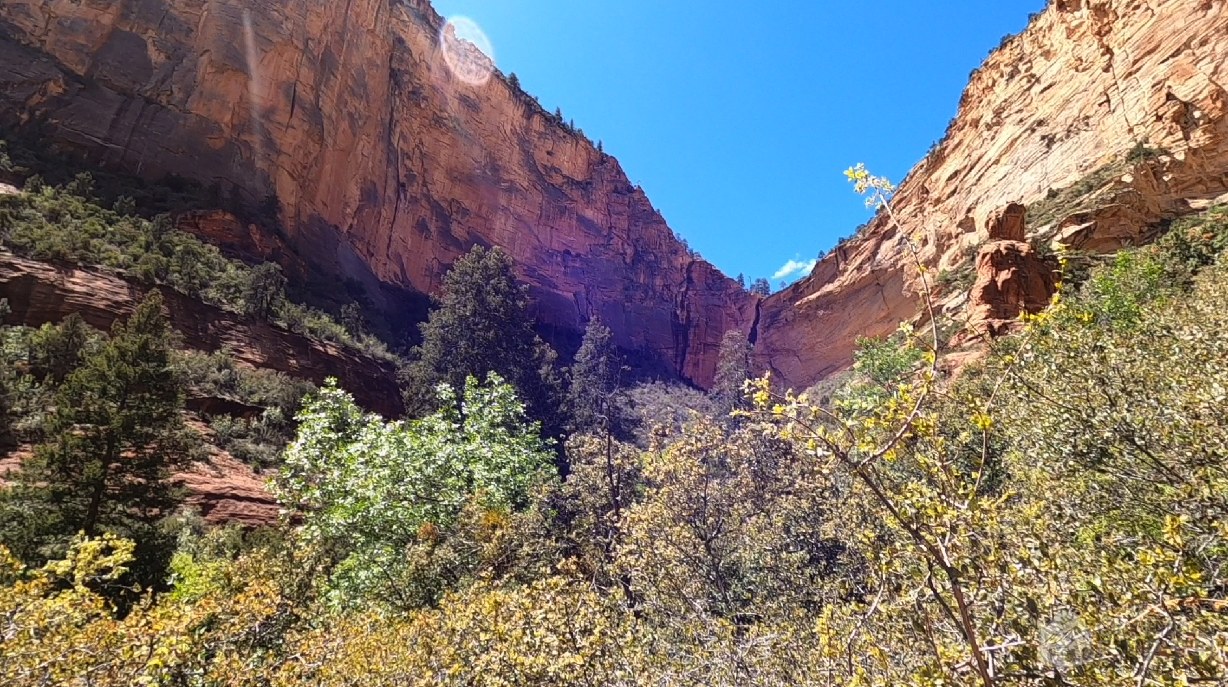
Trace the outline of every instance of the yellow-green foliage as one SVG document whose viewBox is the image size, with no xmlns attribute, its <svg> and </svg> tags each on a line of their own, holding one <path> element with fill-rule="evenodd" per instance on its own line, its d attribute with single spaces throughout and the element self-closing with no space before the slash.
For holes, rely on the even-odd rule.
<svg viewBox="0 0 1228 687">
<path fill-rule="evenodd" d="M 107 585 L 123 584 L 127 545 L 112 539 L 76 542 L 67 560 L 33 571 L 7 559 L 0 568 L 0 683 L 18 685 L 825 685 L 1215 685 L 1228 683 L 1228 474 L 1228 265 L 1212 264 L 1220 229 L 1184 222 L 1179 234 L 1097 270 L 1081 291 L 1062 298 L 955 383 L 939 382 L 932 352 L 913 335 L 862 347 L 862 372 L 845 406 L 774 394 L 766 381 L 752 389 L 756 408 L 735 421 L 692 420 L 679 434 L 642 450 L 598 435 L 572 441 L 567 450 L 575 471 L 565 480 L 536 485 L 528 504 L 509 513 L 471 500 L 452 517 L 402 532 L 404 577 L 438 585 L 425 606 L 371 604 L 341 609 L 322 602 L 339 553 L 287 529 L 287 544 L 235 555 L 215 546 L 186 546 L 176 559 L 177 592 L 146 600 L 121 617 L 104 602 Z M 358 465 L 376 458 L 356 448 L 345 457 Z M 300 475 L 305 483 L 328 479 L 323 471 Z"/>
</svg>

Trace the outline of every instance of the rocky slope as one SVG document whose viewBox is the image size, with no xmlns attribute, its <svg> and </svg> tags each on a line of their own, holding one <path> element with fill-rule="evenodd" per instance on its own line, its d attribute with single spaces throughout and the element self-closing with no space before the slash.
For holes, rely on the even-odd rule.
<svg viewBox="0 0 1228 687">
<path fill-rule="evenodd" d="M 1022 309 L 1044 304 L 1053 279 L 1015 230 L 995 228 L 1007 206 L 1019 202 L 1041 211 L 1026 227 L 1027 237 L 1057 238 L 1077 248 L 1104 251 L 1147 239 L 1157 223 L 1202 207 L 1228 192 L 1228 6 L 1220 0 L 1054 0 L 1023 33 L 1002 45 L 973 76 L 943 142 L 909 174 L 893 202 L 903 227 L 897 230 L 881 216 L 819 263 L 809 277 L 768 299 L 763 308 L 757 354 L 786 384 L 802 388 L 849 363 L 856 336 L 885 334 L 920 311 L 918 272 L 911 264 L 905 239 L 912 238 L 932 279 L 943 270 L 967 269 L 975 259 L 978 276 L 968 303 L 956 296 L 951 307 L 971 311 L 973 327 L 994 332 Z M 1069 204 L 1053 206 L 1068 195 Z"/>
<path fill-rule="evenodd" d="M 430 293 L 454 259 L 475 243 L 500 245 L 514 256 L 535 297 L 543 326 L 565 344 L 575 340 L 589 317 L 600 314 L 624 349 L 641 352 L 649 365 L 705 384 L 712 378 L 720 338 L 728 327 L 750 332 L 756 301 L 710 265 L 689 255 L 641 190 L 631 185 L 619 165 L 500 76 L 475 87 L 453 76 L 439 50 L 441 21 L 426 0 L 351 0 L 340 2 L 177 0 L 119 3 L 108 0 L 6 0 L 0 6 L 0 123 L 33 132 L 103 164 L 152 178 L 176 173 L 250 207 L 266 206 L 275 194 L 286 239 L 314 269 L 363 281 L 373 296 L 397 292 L 389 286 Z"/>
<path fill-rule="evenodd" d="M 205 433 L 205 457 L 174 477 L 185 489 L 185 503 L 208 523 L 237 525 L 247 527 L 270 525 L 276 522 L 280 513 L 280 507 L 267 487 L 268 476 L 255 473 L 252 468 L 208 442 L 209 436 L 201 423 L 193 421 L 188 424 Z M 18 472 L 21 462 L 33 456 L 33 447 L 26 445 L 0 454 L 0 489 L 12 482 L 12 474 Z"/>
<path fill-rule="evenodd" d="M 389 417 L 404 412 L 393 366 L 331 343 L 308 338 L 266 322 L 243 317 L 203 303 L 169 289 L 161 289 L 170 320 L 186 348 L 205 351 L 228 349 L 241 364 L 281 371 L 295 377 L 320 383 L 327 377 L 337 377 L 362 405 Z M 105 271 L 55 265 L 23 258 L 0 249 L 0 295 L 9 300 L 11 322 L 34 326 L 62 321 L 69 313 L 79 313 L 88 325 L 107 331 L 115 321 L 129 316 L 144 296 L 144 288 Z"/>
</svg>

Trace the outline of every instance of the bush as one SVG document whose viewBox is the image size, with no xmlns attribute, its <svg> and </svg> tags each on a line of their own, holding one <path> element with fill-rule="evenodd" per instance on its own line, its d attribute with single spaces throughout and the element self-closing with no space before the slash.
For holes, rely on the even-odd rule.
<svg viewBox="0 0 1228 687">
<path fill-rule="evenodd" d="M 1126 154 L 1125 158 L 1127 162 L 1134 164 L 1146 162 L 1170 154 L 1165 148 L 1152 147 L 1139 140 Z"/>
<path fill-rule="evenodd" d="M 175 362 L 187 384 L 189 397 L 221 397 L 264 408 L 256 418 L 236 418 L 223 415 L 204 418 L 214 432 L 219 446 L 237 458 L 258 469 L 270 468 L 278 463 L 282 449 L 293 439 L 297 426 L 293 419 L 300 410 L 304 398 L 316 389 L 309 381 L 292 378 L 278 371 L 249 368 L 238 365 L 227 350 L 210 353 L 183 351 L 176 353 Z"/>
<path fill-rule="evenodd" d="M 714 417 L 720 414 L 720 407 L 713 398 L 694 388 L 677 383 L 649 382 L 637 385 L 619 393 L 616 399 L 617 412 L 623 419 L 621 424 L 634 430 L 635 438 L 639 444 L 647 446 L 653 436 L 675 436 L 680 433 L 684 425 L 698 416 Z"/>
<path fill-rule="evenodd" d="M 423 602 L 420 583 L 406 557 L 415 541 L 435 539 L 436 533 L 454 526 L 471 506 L 493 518 L 527 507 L 532 486 L 549 479 L 554 455 L 540 435 L 540 423 L 529 422 L 513 388 L 492 372 L 485 385 L 468 376 L 463 397 L 445 383 L 439 385 L 440 409 L 418 421 L 386 423 L 374 415 L 365 415 L 331 379 L 299 414 L 300 428 L 296 440 L 287 448 L 284 465 L 275 488 L 280 500 L 303 513 L 306 536 L 337 552 L 339 563 L 330 579 L 332 601 L 341 605 L 368 604 L 415 605 Z"/>
<path fill-rule="evenodd" d="M 1078 212 L 1085 211 L 1094 207 L 1100 202 L 1097 198 L 1103 190 L 1121 176 L 1127 170 L 1124 161 L 1120 160 L 1102 166 L 1068 187 L 1049 192 L 1045 198 L 1028 206 L 1027 210 L 1028 228 L 1033 229 L 1064 219 Z"/>
<path fill-rule="evenodd" d="M 962 292 L 970 289 L 976 280 L 976 273 L 971 260 L 966 260 L 958 266 L 949 270 L 940 270 L 935 282 L 945 291 L 949 290 Z"/>
</svg>

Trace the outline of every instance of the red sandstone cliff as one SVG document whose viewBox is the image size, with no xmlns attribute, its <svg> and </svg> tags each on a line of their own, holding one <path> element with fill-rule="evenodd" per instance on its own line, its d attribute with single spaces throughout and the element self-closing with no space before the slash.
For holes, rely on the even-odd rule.
<svg viewBox="0 0 1228 687">
<path fill-rule="evenodd" d="M 205 441 L 206 456 L 173 478 L 186 489 L 185 504 L 200 514 L 205 521 L 212 524 L 228 524 L 252 527 L 274 524 L 280 515 L 280 507 L 267 487 L 268 476 L 256 473 L 250 467 L 212 444 L 210 432 L 202 424 L 189 418 L 189 425 L 201 433 Z M 7 452 L 0 452 L 0 489 L 8 485 L 22 462 L 33 455 L 33 447 L 26 445 Z"/>
<path fill-rule="evenodd" d="M 760 305 L 706 263 L 690 257 L 640 190 L 632 188 L 616 162 L 558 123 L 499 77 L 475 88 L 453 78 L 436 48 L 440 21 L 425 0 L 353 0 L 337 3 L 158 0 L 122 4 L 104 0 L 6 0 L 0 7 L 0 123 L 21 124 L 105 163 L 154 177 L 173 171 L 256 203 L 272 192 L 280 199 L 287 242 L 311 262 L 366 282 L 375 294 L 380 283 L 431 292 L 450 262 L 475 241 L 505 246 L 533 288 L 544 324 L 572 333 L 589 314 L 600 313 L 624 348 L 649 351 L 665 366 L 701 383 L 710 380 L 722 331 L 755 329 L 757 357 L 785 384 L 802 388 L 849 362 L 855 336 L 886 333 L 919 312 L 915 271 L 906 264 L 903 236 L 880 218 L 819 263 L 811 276 Z M 981 273 L 966 303 L 984 331 L 996 331 L 1020 309 L 1042 304 L 1052 281 L 1025 242 L 993 235 L 990 219 L 1013 202 L 1028 205 L 1117 163 L 1089 192 L 1094 197 L 1025 227 L 1025 237 L 1051 236 L 1088 249 L 1108 250 L 1143 239 L 1157 221 L 1192 210 L 1228 192 L 1228 119 L 1228 11 L 1223 0 L 1054 0 L 1023 34 L 1009 41 L 975 73 L 943 143 L 913 170 L 896 195 L 896 208 L 932 274 L 974 264 Z M 1164 155 L 1126 165 L 1125 154 L 1144 142 Z M 946 305 L 964 308 L 958 295 Z"/>
<path fill-rule="evenodd" d="M 245 317 L 199 302 L 171 289 L 161 289 L 170 321 L 186 348 L 205 351 L 229 349 L 236 361 L 243 364 L 285 372 L 292 376 L 320 383 L 327 377 L 336 377 L 361 405 L 391 418 L 404 412 L 394 366 L 332 343 L 309 338 L 266 322 Z M 32 326 L 61 321 L 71 313 L 78 313 L 88 325 L 108 331 L 114 322 L 129 316 L 144 296 L 145 288 L 106 271 L 57 265 L 26 259 L 0 249 L 0 294 L 9 301 L 11 322 Z"/>
<path fill-rule="evenodd" d="M 441 21 L 426 0 L 350 0 L 346 2 L 171 0 L 125 3 L 108 0 L 6 0 L 0 4 L 0 123 L 21 125 L 107 165 L 154 178 L 173 172 L 254 204 L 276 193 L 288 243 L 317 268 L 363 280 L 374 295 L 381 283 L 430 293 L 454 259 L 476 242 L 502 246 L 514 257 L 538 304 L 539 318 L 546 327 L 575 337 L 594 313 L 611 326 L 620 347 L 647 353 L 656 365 L 704 384 L 712 379 L 721 336 L 727 328 L 750 329 L 755 301 L 706 262 L 690 256 L 640 189 L 632 187 L 617 161 L 545 114 L 535 102 L 499 77 L 474 87 L 453 77 L 438 49 Z"/>
<path fill-rule="evenodd" d="M 1055 0 L 1027 29 L 994 53 L 974 74 L 943 143 L 912 170 L 893 201 L 905 235 L 913 236 L 932 275 L 976 260 L 980 275 L 971 295 L 971 311 L 992 331 L 1021 307 L 1042 303 L 1047 278 L 1024 243 L 993 235 L 991 219 L 1012 203 L 1032 204 L 1109 166 L 1107 177 L 1086 189 L 1094 196 L 1069 216 L 1060 213 L 1044 226 L 1031 221 L 1026 233 L 1059 239 L 1089 250 L 1111 250 L 1143 239 L 1153 224 L 1205 206 L 1228 191 L 1228 8 L 1222 0 Z M 881 216 L 819 263 L 809 277 L 765 301 L 756 354 L 786 384 L 802 388 L 849 363 L 856 336 L 885 334 L 920 311 L 915 267 L 909 266 L 903 236 Z M 1134 163 L 1124 159 L 1141 141 L 1169 154 Z"/>
</svg>

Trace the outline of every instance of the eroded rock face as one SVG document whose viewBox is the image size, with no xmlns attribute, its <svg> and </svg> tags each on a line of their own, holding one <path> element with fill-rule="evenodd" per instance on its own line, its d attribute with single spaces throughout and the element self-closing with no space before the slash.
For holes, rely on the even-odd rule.
<svg viewBox="0 0 1228 687">
<path fill-rule="evenodd" d="M 264 261 L 293 262 L 297 255 L 277 237 L 256 224 L 244 221 L 230 212 L 222 210 L 184 212 L 176 218 L 176 228 L 199 237 L 216 246 L 225 253 L 242 255 Z M 304 265 L 295 265 L 299 271 L 307 269 Z"/>
<path fill-rule="evenodd" d="M 186 492 L 185 504 L 200 514 L 208 523 L 218 525 L 239 525 L 245 527 L 271 526 L 277 523 L 282 509 L 267 487 L 268 477 L 256 473 L 247 465 L 223 452 L 216 452 L 209 460 L 196 463 L 189 469 L 175 476 Z"/>
<path fill-rule="evenodd" d="M 976 258 L 976 280 L 971 288 L 969 306 L 969 330 L 995 337 L 1009 331 L 1018 321 L 1021 313 L 1037 313 L 1049 304 L 1056 289 L 1057 276 L 1054 265 L 1038 256 L 1032 245 L 1021 241 L 1002 240 L 989 243 L 981 249 Z"/>
<path fill-rule="evenodd" d="M 185 488 L 184 502 L 210 524 L 250 527 L 270 526 L 277 523 L 281 508 L 268 489 L 267 483 L 270 476 L 258 474 L 250 467 L 209 442 L 212 438 L 202 424 L 189 418 L 189 426 L 203 433 L 207 456 L 171 478 Z M 33 455 L 33 447 L 25 445 L 4 451 L 0 449 L 0 489 L 9 486 L 22 463 Z"/>
<path fill-rule="evenodd" d="M 881 215 L 865 230 L 820 262 L 808 278 L 769 298 L 764 305 L 757 354 L 785 385 L 804 388 L 851 361 L 852 343 L 858 335 L 885 335 L 921 311 L 917 274 L 905 237 L 915 240 L 922 263 L 936 271 L 957 268 L 975 256 L 973 247 L 992 239 L 1024 240 L 1017 214 L 995 215 L 1012 203 L 1031 204 L 1115 161 L 1122 165 L 1094 211 L 1058 220 L 1057 238 L 1086 250 L 1111 250 L 1145 241 L 1157 222 L 1193 211 L 1228 192 L 1228 11 L 1225 2 L 1184 0 L 1082 0 L 1053 3 L 1021 34 L 996 51 L 974 75 L 963 96 L 958 114 L 942 143 L 902 183 L 893 204 L 904 228 L 892 227 Z M 984 323 L 1009 317 L 1016 305 L 1038 302 L 1044 289 L 1027 248 L 1006 243 L 976 257 L 980 291 L 970 301 Z M 1127 161 L 1140 142 L 1147 142 L 1156 153 Z M 1029 225 L 1028 236 L 1044 228 Z"/>
<path fill-rule="evenodd" d="M 333 376 L 365 407 L 392 418 L 404 412 L 393 366 L 329 342 L 311 339 L 270 324 L 240 316 L 200 302 L 169 289 L 161 290 L 172 327 L 179 333 L 186 348 L 208 351 L 228 349 L 238 362 L 256 367 L 271 369 L 318 383 Z M 99 271 L 56 265 L 25 259 L 0 249 L 0 292 L 10 305 L 9 323 L 31 326 L 59 322 L 72 313 L 78 313 L 87 324 L 105 331 L 117 320 L 128 317 L 144 297 L 145 289 L 114 275 Z"/>
<path fill-rule="evenodd" d="M 1020 242 L 1026 240 L 1026 207 L 1019 203 L 1011 203 L 988 217 L 987 232 L 989 241 L 1011 241 Z"/>
<path fill-rule="evenodd" d="M 624 349 L 643 352 L 655 366 L 705 385 L 712 378 L 721 335 L 729 328 L 750 332 L 755 302 L 732 281 L 687 252 L 640 189 L 632 186 L 616 161 L 542 111 L 538 104 L 500 77 L 474 87 L 452 76 L 437 47 L 441 21 L 426 0 L 354 0 L 347 2 L 172 0 L 120 3 L 109 0 L 6 0 L 0 4 L 0 123 L 39 129 L 43 134 L 100 162 L 153 178 L 174 173 L 255 206 L 276 195 L 287 242 L 315 269 L 361 281 L 377 299 L 387 284 L 431 294 L 454 259 L 476 243 L 502 246 L 514 257 L 535 298 L 542 326 L 577 340 L 588 318 L 598 314 Z"/>
</svg>

